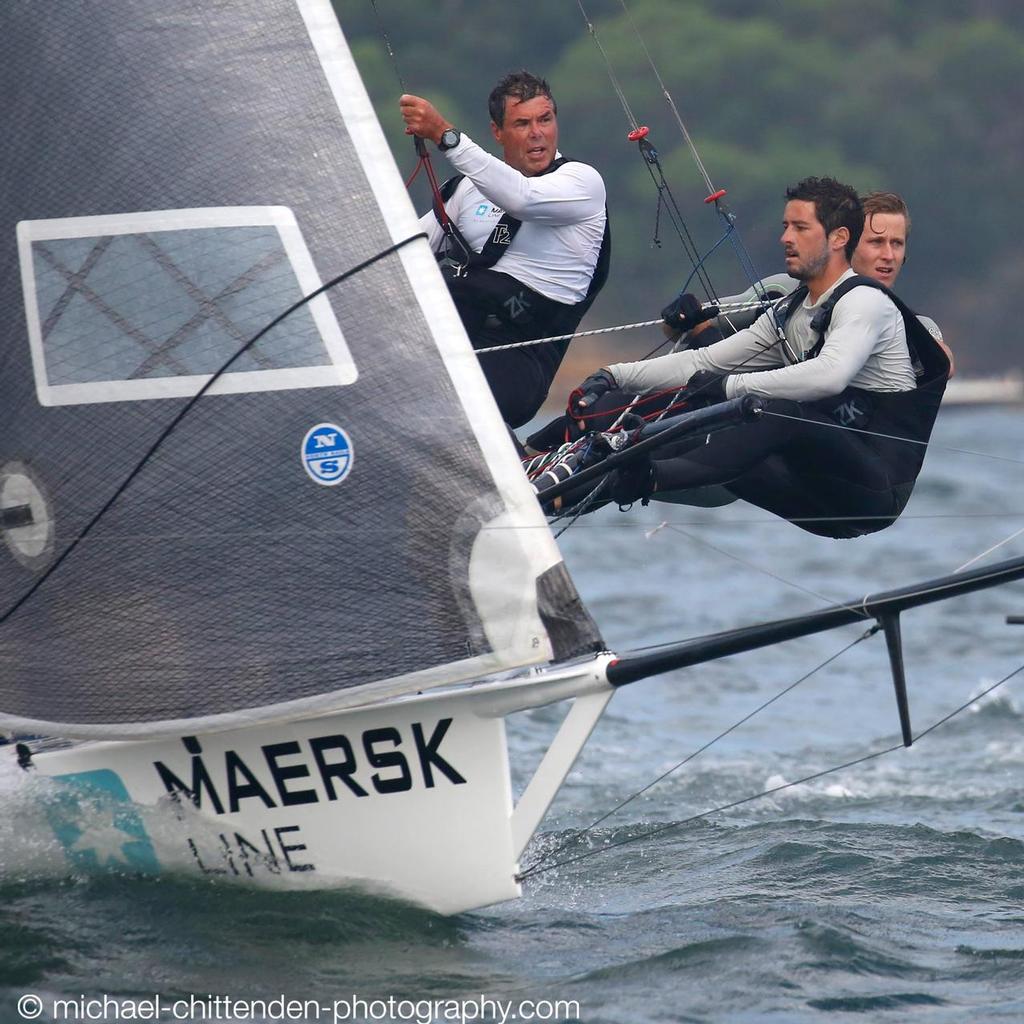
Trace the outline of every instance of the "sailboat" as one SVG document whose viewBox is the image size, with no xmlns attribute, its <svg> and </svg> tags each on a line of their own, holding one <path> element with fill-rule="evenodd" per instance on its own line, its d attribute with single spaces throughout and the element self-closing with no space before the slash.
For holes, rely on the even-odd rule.
<svg viewBox="0 0 1024 1024">
<path fill-rule="evenodd" d="M 908 607 L 1024 577 L 1022 558 L 804 615 L 636 653 L 610 653 L 575 589 L 456 314 L 328 0 L 264 0 L 223 5 L 127 0 L 112 6 L 65 0 L 43 18 L 22 0 L 4 6 L 0 69 L 8 144 L 0 157 L 3 322 L 0 356 L 0 727 L 21 739 L 7 748 L 24 768 L 55 780 L 46 814 L 72 865 L 151 873 L 186 870 L 272 887 L 361 887 L 451 914 L 518 896 L 520 857 L 616 688 L 654 674 L 856 621 L 881 621 L 888 637 L 906 742 L 912 740 L 899 645 L 899 612 Z M 513 801 L 504 719 L 513 712 L 571 699 L 571 707 L 521 797 Z M 691 414 L 680 429 L 709 430 L 715 417 L 757 414 L 735 407 Z M 145 807 L 166 807 L 175 827 L 156 828 Z"/>
</svg>

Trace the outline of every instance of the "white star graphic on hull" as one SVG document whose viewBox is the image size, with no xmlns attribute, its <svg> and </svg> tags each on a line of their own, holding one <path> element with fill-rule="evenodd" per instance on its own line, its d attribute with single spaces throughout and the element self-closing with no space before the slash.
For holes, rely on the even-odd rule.
<svg viewBox="0 0 1024 1024">
<path fill-rule="evenodd" d="M 113 822 L 105 824 L 85 824 L 81 835 L 70 848 L 75 852 L 85 852 L 92 850 L 96 855 L 100 867 L 119 866 L 128 866 L 130 862 L 124 854 L 123 848 L 124 844 L 138 839 L 119 828 Z"/>
</svg>

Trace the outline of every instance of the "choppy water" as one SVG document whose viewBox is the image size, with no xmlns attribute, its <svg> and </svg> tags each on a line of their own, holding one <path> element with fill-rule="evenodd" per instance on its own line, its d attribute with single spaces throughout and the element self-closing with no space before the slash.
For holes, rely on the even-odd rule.
<svg viewBox="0 0 1024 1024">
<path fill-rule="evenodd" d="M 911 1020 L 933 1022 L 1024 1020 L 1024 673 L 906 752 L 899 752 L 536 876 L 519 902 L 447 919 L 387 901 L 334 893 L 275 894 L 186 880 L 71 876 L 35 806 L 29 784 L 5 759 L 0 770 L 5 816 L 0 825 L 0 1024 L 20 1020 L 14 1003 L 22 993 L 123 995 L 210 993 L 331 1000 L 349 997 L 575 999 L 586 1022 Z M 627 515 L 606 509 L 569 532 L 561 541 L 572 572 L 612 645 L 626 649 L 814 608 L 825 598 L 844 599 L 951 571 L 1024 526 L 1024 474 L 1021 465 L 936 449 L 907 514 L 897 526 L 871 539 L 835 542 L 814 538 L 744 505 L 710 511 L 656 507 Z M 879 636 L 855 648 L 599 826 L 586 848 L 623 840 L 891 745 L 897 738 L 896 716 L 883 641 Z M 860 632 L 854 627 L 632 686 L 616 696 L 523 862 L 529 864 L 843 647 Z M 1024 663 L 1024 628 L 1004 625 L 1006 613 L 1024 613 L 1024 587 L 1016 585 L 903 616 L 913 721 L 920 730 Z M 946 413 L 937 430 L 936 445 L 1024 458 L 1020 410 Z M 515 716 L 509 737 L 519 787 L 560 716 L 555 708 Z M 1024 553 L 1024 534 L 988 558 Z"/>
</svg>

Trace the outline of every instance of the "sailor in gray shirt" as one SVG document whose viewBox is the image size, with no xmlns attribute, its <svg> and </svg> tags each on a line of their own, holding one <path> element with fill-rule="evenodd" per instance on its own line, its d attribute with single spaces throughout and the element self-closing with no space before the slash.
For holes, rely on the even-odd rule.
<svg viewBox="0 0 1024 1024">
<path fill-rule="evenodd" d="M 856 536 L 889 526 L 899 516 L 913 488 L 949 370 L 948 360 L 914 314 L 875 280 L 855 275 L 849 263 L 864 227 L 863 209 L 854 189 L 833 180 L 808 178 L 787 191 L 782 238 L 787 273 L 803 285 L 745 329 L 705 348 L 686 350 L 645 362 L 617 364 L 592 374 L 570 398 L 570 413 L 582 414 L 603 394 L 616 387 L 630 393 L 684 387 L 694 406 L 752 394 L 766 399 L 764 415 L 753 422 L 713 434 L 704 446 L 619 470 L 610 481 L 611 496 L 622 505 L 652 494 L 722 483 L 733 494 L 791 520 L 808 531 L 834 537 Z"/>
<path fill-rule="evenodd" d="M 875 191 L 862 197 L 865 217 L 864 230 L 851 259 L 851 264 L 855 272 L 878 280 L 888 288 L 893 289 L 907 257 L 911 220 L 908 204 L 898 193 Z M 919 314 L 918 318 L 944 351 L 950 362 L 950 377 L 953 377 L 953 354 L 935 321 Z"/>
<path fill-rule="evenodd" d="M 856 275 L 849 267 L 812 301 L 810 294 L 797 306 L 784 327 L 785 344 L 777 333 L 777 309 L 767 311 L 752 326 L 708 347 L 685 350 L 647 361 L 614 364 L 608 368 L 619 387 L 628 392 L 642 393 L 679 386 L 701 370 L 729 375 L 725 382 L 725 396 L 732 399 L 746 394 L 809 401 L 835 396 L 850 386 L 876 391 L 911 391 L 915 386 L 902 315 L 884 293 L 864 287 L 848 293 L 836 306 L 824 344 L 815 358 L 807 358 L 819 339 L 811 324 L 814 316 L 843 281 Z"/>
</svg>

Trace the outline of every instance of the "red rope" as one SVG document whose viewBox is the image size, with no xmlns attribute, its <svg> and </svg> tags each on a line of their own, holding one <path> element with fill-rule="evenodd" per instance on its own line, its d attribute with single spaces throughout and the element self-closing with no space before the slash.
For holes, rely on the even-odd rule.
<svg viewBox="0 0 1024 1024">
<path fill-rule="evenodd" d="M 423 162 L 422 158 L 418 161 L 414 171 L 405 183 L 405 187 L 408 189 L 419 175 L 419 173 L 423 166 Z"/>
<path fill-rule="evenodd" d="M 450 220 L 445 209 L 438 182 L 429 154 L 424 151 L 420 158 L 420 164 L 425 169 L 431 189 L 435 206 L 437 210 L 442 229 L 447 231 Z"/>
<path fill-rule="evenodd" d="M 632 406 L 633 414 L 638 416 L 646 422 L 651 422 L 662 416 L 687 407 L 688 401 L 685 397 L 681 398 L 662 409 L 658 409 L 645 413 L 637 411 L 638 407 L 644 405 L 647 401 L 668 395 L 686 391 L 686 387 L 676 387 L 646 394 L 640 402 Z M 576 415 L 567 410 L 567 419 L 573 422 L 578 422 L 627 411 L 631 409 L 631 404 L 621 406 L 594 412 Z M 566 444 L 572 439 L 568 424 L 564 436 Z M 621 424 L 607 431 L 613 433 L 625 429 Z"/>
<path fill-rule="evenodd" d="M 601 416 L 605 416 L 609 414 L 623 412 L 630 409 L 632 402 L 624 405 L 595 412 L 578 415 L 569 412 L 568 414 L 571 419 L 578 421 L 584 421 Z M 650 393 L 644 396 L 643 400 L 638 404 L 642 406 L 646 401 L 677 393 L 686 388 L 673 387 L 664 390 Z M 649 414 L 636 413 L 646 419 L 659 415 L 665 410 L 657 410 Z M 673 408 L 679 404 L 685 404 L 685 399 L 668 407 Z"/>
<path fill-rule="evenodd" d="M 447 232 L 450 223 L 450 219 L 447 214 L 437 178 L 431 160 L 430 155 L 423 140 L 416 137 L 416 151 L 419 156 L 416 168 L 405 184 L 408 189 L 421 171 L 425 169 L 432 194 L 432 202 L 437 212 L 442 229 Z"/>
</svg>

